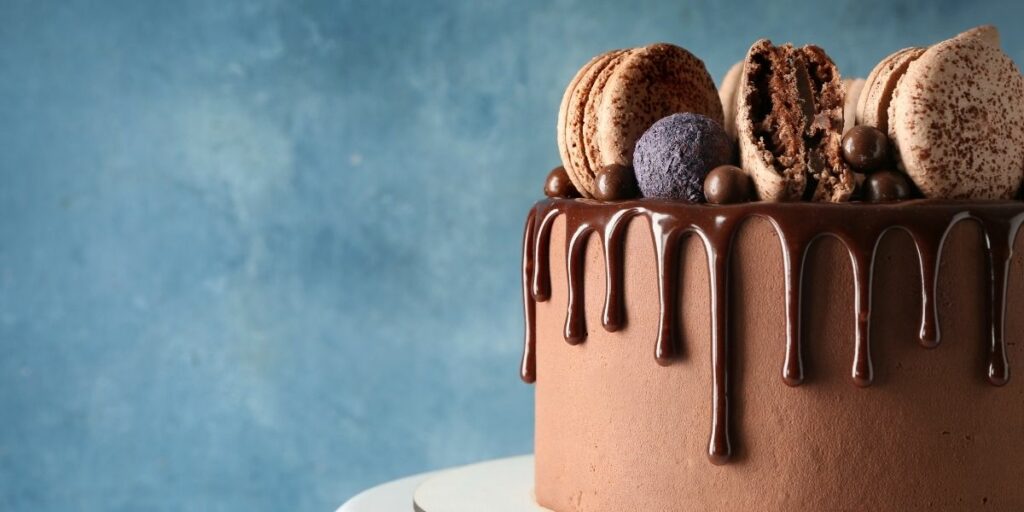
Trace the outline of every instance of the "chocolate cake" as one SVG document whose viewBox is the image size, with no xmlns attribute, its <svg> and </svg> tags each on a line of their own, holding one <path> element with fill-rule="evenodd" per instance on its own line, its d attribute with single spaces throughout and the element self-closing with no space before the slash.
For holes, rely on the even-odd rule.
<svg viewBox="0 0 1024 512">
<path fill-rule="evenodd" d="M 906 174 L 884 131 L 865 121 L 842 137 L 844 88 L 835 69 L 811 82 L 810 98 L 828 95 L 827 120 L 792 106 L 756 106 L 759 112 L 778 112 L 801 145 L 780 152 L 806 155 L 828 137 L 828 169 L 782 162 L 769 150 L 755 172 L 744 159 L 709 170 L 697 159 L 682 163 L 655 155 L 643 173 L 688 173 L 668 179 L 706 179 L 704 194 L 644 198 L 631 168 L 619 162 L 597 172 L 613 174 L 622 189 L 601 192 L 602 199 L 581 198 L 563 168 L 553 170 L 543 199 L 529 211 L 524 234 L 522 276 L 526 330 L 521 377 L 536 387 L 535 493 L 538 504 L 556 512 L 734 510 L 1024 510 L 1019 472 L 1024 466 L 1024 381 L 1009 378 L 1024 338 L 1024 260 L 1014 255 L 1024 211 L 1020 200 L 926 196 L 921 190 L 937 190 Z M 722 96 L 738 103 L 722 110 L 736 114 L 738 134 L 754 146 L 772 147 L 770 130 L 744 128 L 745 98 L 793 98 L 789 91 L 750 89 L 794 86 L 764 69 L 764 60 L 746 59 L 742 94 Z M 810 184 L 795 194 L 769 194 L 751 173 L 785 168 L 786 183 Z M 1023 159 L 974 177 L 1019 186 L 1024 179 Z M 648 146 L 671 155 L 701 154 L 678 145 L 703 143 L 701 134 L 680 140 L 677 132 Z M 821 51 L 771 47 L 761 40 L 751 49 L 777 57 L 788 54 L 813 55 L 816 67 L 832 61 Z M 1016 156 L 993 129 L 975 150 Z M 980 86 L 1015 91 L 1024 76 L 1000 62 L 999 70 L 1017 73 Z M 951 172 L 968 165 L 950 161 L 938 166 Z M 967 111 L 985 110 L 986 105 L 965 105 Z M 788 78 L 807 73 L 786 68 Z M 659 137 L 657 129 L 641 138 Z"/>
</svg>

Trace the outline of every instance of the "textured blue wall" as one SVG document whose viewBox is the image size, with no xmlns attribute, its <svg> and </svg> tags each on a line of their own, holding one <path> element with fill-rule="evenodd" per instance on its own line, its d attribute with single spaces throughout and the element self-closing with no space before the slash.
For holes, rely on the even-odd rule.
<svg viewBox="0 0 1024 512">
<path fill-rule="evenodd" d="M 562 90 L 578 66 L 600 50 L 661 40 L 682 44 L 704 58 L 717 79 L 758 36 L 822 44 L 849 75 L 864 75 L 877 60 L 896 48 L 932 42 L 979 22 L 1001 22 L 1005 46 L 1018 63 L 1024 60 L 1024 11 L 1009 1 L 977 5 L 869 0 L 842 2 L 615 2 L 320 2 L 302 1 L 70 2 L 2 1 L 0 15 L 0 510 L 330 510 L 362 488 L 407 473 L 531 450 L 531 389 L 517 380 L 521 325 L 518 271 L 521 223 L 557 156 L 553 123 Z"/>
</svg>

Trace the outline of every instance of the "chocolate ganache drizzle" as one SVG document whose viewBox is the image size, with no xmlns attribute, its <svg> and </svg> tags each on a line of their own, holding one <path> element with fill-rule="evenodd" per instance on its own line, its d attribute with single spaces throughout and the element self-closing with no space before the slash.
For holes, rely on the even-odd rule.
<svg viewBox="0 0 1024 512">
<path fill-rule="evenodd" d="M 525 319 L 525 345 L 520 377 L 527 383 L 536 381 L 535 303 L 550 299 L 549 251 L 552 225 L 558 216 L 565 215 L 568 292 L 568 303 L 564 332 L 565 341 L 574 345 L 585 341 L 587 331 L 583 307 L 584 255 L 590 233 L 599 235 L 604 251 L 606 290 L 601 324 L 609 333 L 623 328 L 623 246 L 626 227 L 632 217 L 645 216 L 649 222 L 657 259 L 660 312 L 654 357 L 658 364 L 667 365 L 679 356 L 681 348 L 677 326 L 681 238 L 687 234 L 697 235 L 703 244 L 708 261 L 711 301 L 712 425 L 708 451 L 710 461 L 722 465 L 730 458 L 728 367 L 728 266 L 734 234 L 746 218 L 759 217 L 769 221 L 780 237 L 783 255 L 787 322 L 785 354 L 781 372 L 784 383 L 798 387 L 804 379 L 801 343 L 800 300 L 804 259 L 809 245 L 821 236 L 834 236 L 842 242 L 850 255 L 854 275 L 855 341 L 851 373 L 854 384 L 861 387 L 872 385 L 873 375 L 870 340 L 871 284 L 875 250 L 883 234 L 892 229 L 906 230 L 915 244 L 921 271 L 922 308 L 918 341 L 926 348 L 938 347 L 940 336 L 935 295 L 942 244 L 953 226 L 962 220 L 975 220 L 983 229 L 988 260 L 988 324 L 986 375 L 991 385 L 1002 386 L 1008 382 L 1009 370 L 1004 336 L 1007 279 L 1014 241 L 1024 218 L 1024 202 L 960 202 L 920 200 L 886 204 L 750 203 L 722 206 L 697 205 L 650 199 L 613 203 L 574 199 L 552 199 L 538 202 L 528 215 L 524 234 L 522 275 Z"/>
</svg>

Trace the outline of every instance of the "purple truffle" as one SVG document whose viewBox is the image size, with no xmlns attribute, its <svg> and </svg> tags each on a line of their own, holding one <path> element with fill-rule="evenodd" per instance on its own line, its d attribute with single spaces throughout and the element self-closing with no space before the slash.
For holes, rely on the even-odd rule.
<svg viewBox="0 0 1024 512">
<path fill-rule="evenodd" d="M 637 182 L 643 197 L 669 198 L 692 203 L 705 203 L 704 181 L 707 174 L 717 166 L 734 163 L 734 148 L 732 140 L 718 123 L 707 117 L 692 113 L 677 113 L 661 119 L 652 125 L 637 141 L 633 160 Z"/>
</svg>

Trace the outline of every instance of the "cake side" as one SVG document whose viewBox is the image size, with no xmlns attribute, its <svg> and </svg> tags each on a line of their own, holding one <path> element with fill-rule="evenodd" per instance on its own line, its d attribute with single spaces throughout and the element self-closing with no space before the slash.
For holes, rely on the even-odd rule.
<svg viewBox="0 0 1024 512">
<path fill-rule="evenodd" d="M 985 503 L 1006 509 L 1024 506 L 1014 475 L 1024 461 L 1024 387 L 1016 381 L 993 387 L 987 368 L 993 360 L 990 307 L 991 275 L 980 224 L 958 221 L 945 238 L 935 296 L 942 342 L 934 349 L 923 348 L 930 336 L 922 332 L 922 282 L 916 239 L 899 230 L 888 230 L 875 250 L 869 318 L 853 314 L 866 303 L 855 301 L 856 279 L 846 247 L 832 237 L 807 242 L 797 343 L 788 324 L 785 260 L 779 233 L 769 219 L 744 214 L 733 220 L 725 290 L 726 329 L 716 350 L 726 358 L 715 376 L 712 301 L 706 239 L 696 235 L 680 238 L 674 339 L 663 367 L 654 361 L 662 332 L 664 283 L 658 281 L 662 249 L 655 247 L 651 219 L 663 224 L 664 216 L 639 214 L 621 223 L 621 276 L 608 277 L 602 240 L 608 240 L 607 223 L 590 223 L 594 232 L 584 237 L 571 236 L 591 218 L 577 209 L 553 214 L 543 206 L 534 211 L 541 217 L 551 216 L 547 258 L 525 266 L 527 313 L 535 306 L 535 349 L 523 364 L 536 378 L 536 494 L 540 504 L 558 511 L 735 509 L 739 510 L 784 508 L 897 510 L 968 508 Z M 1006 357 L 1015 361 L 1023 323 L 1015 313 L 1024 303 L 1019 257 L 1009 267 Z M 620 278 L 622 316 L 608 329 L 606 285 Z M 549 273 L 549 297 L 537 303 L 530 300 L 538 263 Z M 728 444 L 723 466 L 713 465 L 716 427 L 724 417 Z M 801 378 L 785 374 L 796 345 Z M 581 279 L 569 279 L 567 250 L 576 247 L 573 269 Z M 867 362 L 870 372 L 857 377 L 858 357 Z M 605 206 L 611 212 L 628 211 L 637 205 Z M 714 224 L 716 211 L 703 206 L 703 215 Z M 567 323 L 567 314 L 575 308 L 584 316 Z M 805 208 L 807 225 L 814 226 L 813 208 Z M 569 289 L 579 295 L 571 308 Z M 601 208 L 578 201 L 579 208 Z M 727 401 L 714 398 L 715 388 Z"/>
</svg>

